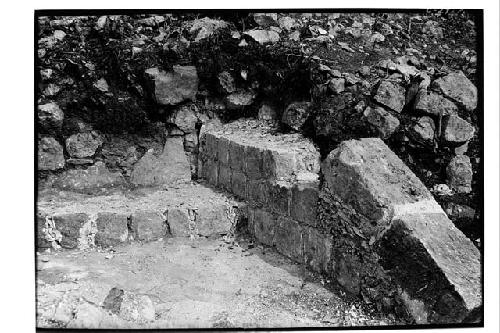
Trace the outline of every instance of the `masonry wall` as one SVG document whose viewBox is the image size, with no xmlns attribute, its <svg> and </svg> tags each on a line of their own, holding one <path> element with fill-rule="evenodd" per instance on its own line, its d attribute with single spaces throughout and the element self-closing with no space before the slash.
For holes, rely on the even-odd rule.
<svg viewBox="0 0 500 333">
<path fill-rule="evenodd" d="M 281 253 L 333 279 L 349 292 L 376 304 L 380 310 L 407 312 L 418 323 L 447 323 L 461 321 L 481 307 L 480 254 L 473 244 L 454 226 L 423 184 L 389 148 L 379 139 L 352 140 L 341 143 L 322 163 L 320 184 L 319 154 L 307 139 L 287 134 L 277 134 L 270 128 L 250 122 L 239 121 L 228 125 L 204 127 L 200 136 L 200 176 L 216 187 L 228 191 L 247 202 L 248 230 L 262 243 L 274 247 Z"/>
</svg>

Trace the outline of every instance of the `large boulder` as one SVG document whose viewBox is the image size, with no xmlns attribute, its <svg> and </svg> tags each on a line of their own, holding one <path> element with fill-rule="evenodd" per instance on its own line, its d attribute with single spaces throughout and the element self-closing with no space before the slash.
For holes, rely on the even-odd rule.
<svg viewBox="0 0 500 333">
<path fill-rule="evenodd" d="M 38 169 L 41 170 L 51 170 L 51 171 L 63 168 L 65 165 L 65 161 L 63 152 L 63 148 L 54 138 L 50 137 L 44 137 L 39 140 L 38 145 Z"/>
<path fill-rule="evenodd" d="M 439 116 L 440 115 L 445 116 L 449 115 L 456 114 L 458 109 L 456 105 L 452 102 L 446 98 L 440 95 L 433 92 L 429 93 L 424 91 L 416 95 L 415 108 L 417 111 L 424 112 L 428 114 Z"/>
<path fill-rule="evenodd" d="M 305 123 L 310 113 L 310 106 L 311 106 L 309 102 L 295 102 L 288 105 L 283 113 L 282 118 L 282 122 L 294 130 L 299 131 Z"/>
<path fill-rule="evenodd" d="M 458 103 L 464 107 L 469 111 L 476 109 L 477 105 L 477 89 L 473 83 L 464 75 L 462 71 L 457 71 L 459 72 L 454 72 L 447 75 L 434 81 L 434 85 L 446 96 Z"/>
<path fill-rule="evenodd" d="M 163 105 L 175 105 L 187 100 L 194 100 L 198 90 L 198 77 L 196 68 L 193 66 L 177 66 L 176 64 L 171 72 L 165 72 L 157 68 L 150 68 L 145 71 L 146 75 L 152 79 L 154 87 L 154 96 L 157 103 Z"/>
<path fill-rule="evenodd" d="M 448 143 L 456 144 L 465 142 L 473 138 L 475 131 L 474 127 L 466 121 L 458 116 L 454 115 L 445 118 L 443 126 L 444 129 L 443 134 L 443 139 Z"/>
<path fill-rule="evenodd" d="M 135 164 L 131 176 L 131 182 L 136 185 L 150 186 L 155 185 L 171 185 L 180 182 L 187 182 L 191 180 L 191 170 L 189 161 L 184 150 L 182 137 L 169 137 L 166 142 L 162 153 L 159 157 L 155 156 L 152 149 L 148 150 L 144 156 Z"/>
<path fill-rule="evenodd" d="M 401 112 L 405 104 L 405 89 L 401 85 L 385 80 L 380 83 L 375 95 L 374 99 L 378 102 L 386 106 L 390 109 L 397 112 Z"/>
<path fill-rule="evenodd" d="M 381 107 L 374 107 L 376 108 L 367 107 L 363 113 L 363 115 L 366 120 L 378 133 L 381 138 L 385 139 L 391 136 L 398 127 L 399 127 L 400 123 L 398 119 L 390 113 Z"/>
<path fill-rule="evenodd" d="M 471 186 L 473 175 L 472 167 L 469 156 L 464 155 L 458 155 L 453 158 L 448 165 L 446 169 L 448 185 L 458 193 L 468 193 L 472 190 Z"/>
<path fill-rule="evenodd" d="M 56 102 L 52 102 L 46 104 L 38 105 L 38 117 L 39 123 L 43 128 L 48 129 L 60 129 L 62 126 L 64 118 L 64 114 Z"/>
<path fill-rule="evenodd" d="M 98 133 L 94 131 L 91 132 L 79 133 L 72 135 L 66 139 L 66 149 L 70 156 L 76 158 L 84 158 L 91 157 L 95 154 L 97 149 L 102 145 L 103 141 Z"/>
</svg>

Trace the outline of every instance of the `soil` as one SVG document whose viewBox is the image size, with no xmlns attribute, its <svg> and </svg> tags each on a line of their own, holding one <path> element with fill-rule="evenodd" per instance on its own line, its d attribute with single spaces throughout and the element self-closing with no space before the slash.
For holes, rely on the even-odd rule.
<svg viewBox="0 0 500 333">
<path fill-rule="evenodd" d="M 71 251 L 37 254 L 37 323 L 39 327 L 74 327 L 75 309 L 84 302 L 100 309 L 109 291 L 115 287 L 134 294 L 148 296 L 154 304 L 155 320 L 143 323 L 129 321 L 107 312 L 99 328 L 203 328 L 257 327 L 261 328 L 296 327 L 324 327 L 393 325 L 398 323 L 390 316 L 382 317 L 358 301 L 351 301 L 344 295 L 333 292 L 324 286 L 328 283 L 270 249 L 258 246 L 244 239 L 237 240 L 226 238 L 217 240 L 176 238 L 169 238 L 146 244 L 134 243 L 106 251 Z M 65 307 L 67 316 L 56 315 L 58 307 Z"/>
</svg>

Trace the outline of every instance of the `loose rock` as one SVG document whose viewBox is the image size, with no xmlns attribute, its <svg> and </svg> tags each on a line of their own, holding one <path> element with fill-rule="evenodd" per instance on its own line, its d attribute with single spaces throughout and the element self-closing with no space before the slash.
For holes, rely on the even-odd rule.
<svg viewBox="0 0 500 333">
<path fill-rule="evenodd" d="M 244 34 L 249 36 L 260 44 L 272 43 L 277 42 L 281 39 L 278 33 L 274 31 L 270 30 L 266 30 L 254 29 L 255 30 L 251 30 L 244 32 Z"/>
<path fill-rule="evenodd" d="M 60 129 L 62 126 L 64 118 L 64 114 L 56 102 L 52 102 L 38 106 L 38 118 L 41 126 L 46 129 Z"/>
<path fill-rule="evenodd" d="M 381 138 L 385 139 L 391 136 L 398 127 L 400 123 L 398 119 L 387 111 L 380 107 L 370 108 L 372 107 L 367 107 L 363 114 L 364 117 L 371 126 L 377 130 Z"/>
<path fill-rule="evenodd" d="M 333 78 L 333 80 L 332 78 L 328 84 L 328 87 L 332 93 L 337 94 L 338 94 L 344 91 L 345 89 L 345 79 Z"/>
<path fill-rule="evenodd" d="M 310 112 L 309 113 L 310 103 L 308 102 L 296 102 L 287 106 L 282 116 L 282 122 L 294 130 L 299 131 L 302 127 L 306 121 L 308 117 Z"/>
<path fill-rule="evenodd" d="M 81 133 L 75 134 L 66 139 L 66 148 L 71 157 L 78 158 L 83 158 L 92 157 L 95 153 L 97 149 L 101 146 L 103 142 L 100 136 L 97 132 L 93 131 L 91 132 Z"/>
<path fill-rule="evenodd" d="M 227 71 L 221 72 L 218 76 L 219 83 L 221 88 L 224 93 L 232 93 L 236 91 L 236 87 L 235 82 L 233 76 Z"/>
<path fill-rule="evenodd" d="M 198 119 L 196 112 L 196 107 L 193 103 L 193 105 L 184 105 L 177 109 L 171 114 L 167 120 L 168 123 L 175 124 L 179 129 L 185 133 L 190 133 L 195 132 Z"/>
<path fill-rule="evenodd" d="M 444 119 L 443 129 L 444 127 L 443 135 L 443 139 L 448 143 L 456 144 L 465 142 L 473 138 L 475 131 L 474 127 L 460 117 L 455 115 L 452 115 Z"/>
<path fill-rule="evenodd" d="M 231 110 L 235 110 L 240 109 L 243 107 L 248 106 L 252 104 L 255 98 L 255 94 L 253 92 L 247 91 L 241 91 L 243 92 L 238 92 L 230 94 L 231 95 L 226 96 L 226 100 L 225 98 L 227 108 Z"/>
<path fill-rule="evenodd" d="M 447 176 L 447 180 L 450 187 L 454 190 L 459 193 L 468 193 L 472 190 L 471 186 L 473 175 L 471 162 L 469 157 L 465 155 L 460 155 L 454 157 L 450 162 L 446 170 Z"/>
<path fill-rule="evenodd" d="M 254 13 L 253 16 L 254 20 L 259 26 L 264 27 L 269 27 L 277 24 L 277 14 L 275 13 Z"/>
<path fill-rule="evenodd" d="M 458 71 L 449 74 L 439 79 L 434 82 L 435 86 L 446 96 L 463 106 L 469 111 L 473 111 L 477 106 L 477 89 L 468 78 L 464 75 L 462 71 Z"/>
<path fill-rule="evenodd" d="M 167 105 L 175 105 L 187 100 L 194 100 L 198 90 L 198 77 L 196 69 L 194 66 L 177 66 L 173 66 L 173 71 L 167 73 L 156 68 L 151 68 L 145 71 L 146 75 L 152 78 L 154 85 L 154 96 L 158 104 Z"/>
<path fill-rule="evenodd" d="M 454 103 L 438 94 L 432 92 L 428 94 L 426 91 L 422 91 L 417 94 L 415 105 L 415 110 L 438 116 L 441 115 L 443 116 L 456 114 L 458 109 Z"/>
<path fill-rule="evenodd" d="M 209 37 L 217 30 L 222 29 L 227 27 L 227 22 L 220 20 L 215 20 L 207 17 L 203 17 L 205 18 L 195 20 L 192 22 L 192 26 L 190 30 L 191 33 L 197 33 L 195 38 L 195 42 L 199 42 L 199 41 Z"/>
<path fill-rule="evenodd" d="M 276 110 L 271 106 L 268 104 L 263 104 L 260 108 L 258 114 L 258 119 L 267 121 L 276 120 L 277 118 Z"/>
<path fill-rule="evenodd" d="M 50 137 L 43 137 L 38 143 L 38 170 L 55 170 L 63 168 L 65 165 L 65 161 L 62 147 L 54 138 Z"/>
<path fill-rule="evenodd" d="M 405 91 L 403 87 L 397 84 L 387 81 L 382 81 L 379 86 L 376 92 L 375 99 L 378 102 L 397 112 L 401 112 L 404 106 L 405 102 Z"/>
<path fill-rule="evenodd" d="M 435 124 L 432 118 L 425 116 L 419 119 L 411 128 L 409 133 L 412 138 L 416 141 L 422 144 L 427 145 L 432 145 L 434 140 L 435 132 Z"/>
</svg>

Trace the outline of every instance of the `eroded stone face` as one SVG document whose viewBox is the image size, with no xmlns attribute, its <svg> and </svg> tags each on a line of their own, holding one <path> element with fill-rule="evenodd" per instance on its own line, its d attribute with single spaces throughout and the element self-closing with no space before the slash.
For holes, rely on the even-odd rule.
<svg viewBox="0 0 500 333">
<path fill-rule="evenodd" d="M 449 74 L 437 80 L 433 83 L 444 95 L 455 101 L 464 107 L 469 111 L 475 110 L 477 106 L 477 89 L 471 81 L 466 77 L 462 71 L 458 71 Z"/>
<path fill-rule="evenodd" d="M 179 66 L 175 65 L 172 72 L 166 72 L 162 71 L 157 68 L 151 68 L 146 70 L 146 74 L 152 79 L 154 87 L 154 95 L 157 103 L 163 105 L 176 105 L 186 100 L 194 100 L 198 89 L 198 77 L 196 69 L 194 66 Z"/>
<path fill-rule="evenodd" d="M 43 137 L 38 143 L 38 170 L 55 170 L 60 169 L 65 167 L 65 161 L 63 151 L 63 147 L 52 137 Z"/>
<path fill-rule="evenodd" d="M 374 97 L 376 101 L 386 106 L 390 109 L 397 112 L 401 112 L 405 104 L 405 91 L 403 87 L 397 84 L 393 83 L 389 81 L 382 81 L 379 86 Z"/>
</svg>

